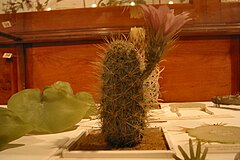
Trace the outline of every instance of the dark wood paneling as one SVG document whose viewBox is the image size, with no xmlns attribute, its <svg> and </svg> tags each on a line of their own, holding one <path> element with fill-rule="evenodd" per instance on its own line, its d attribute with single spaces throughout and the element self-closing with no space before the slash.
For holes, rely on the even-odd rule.
<svg viewBox="0 0 240 160">
<path fill-rule="evenodd" d="M 239 2 L 237 3 L 221 3 L 221 9 L 220 7 L 221 11 L 220 14 L 221 18 L 221 22 L 224 24 L 234 23 L 238 23 L 239 25 L 240 21 L 240 16 L 238 16 L 240 13 L 240 4 Z"/>
<path fill-rule="evenodd" d="M 17 64 L 17 74 L 16 72 L 17 78 L 17 89 L 18 91 L 22 90 L 26 88 L 26 68 L 25 57 L 26 59 L 25 52 L 26 54 L 25 49 L 25 45 L 21 44 L 17 45 L 16 44 L 17 56 L 16 62 Z"/>
<path fill-rule="evenodd" d="M 93 73 L 96 73 L 93 63 L 98 59 L 97 53 L 100 49 L 94 44 L 77 44 L 67 43 L 69 44 L 59 45 L 55 44 L 49 45 L 34 45 L 31 47 L 27 48 L 26 63 L 27 84 L 26 88 L 38 88 L 43 89 L 45 85 L 50 85 L 57 81 L 64 81 L 70 83 L 75 93 L 81 91 L 87 91 L 95 95 L 95 99 L 98 87 L 99 88 L 98 82 Z"/>
<path fill-rule="evenodd" d="M 230 50 L 231 60 L 232 64 L 231 62 L 232 67 L 231 65 L 232 71 L 232 94 L 235 94 L 240 93 L 240 37 L 238 36 L 234 36 L 232 37 L 231 38 L 231 46 Z"/>
<path fill-rule="evenodd" d="M 163 79 L 160 79 L 160 83 L 162 95 L 165 102 L 182 101 L 209 101 L 213 96 L 220 95 L 224 95 L 231 94 L 231 78 L 232 74 L 231 69 L 231 55 L 229 54 L 231 43 L 231 39 L 227 37 L 226 38 L 216 37 L 204 37 L 200 39 L 193 38 L 191 39 L 183 39 L 178 41 L 177 47 L 173 50 L 165 57 L 165 61 L 161 63 L 161 66 L 165 66 L 165 69 L 162 74 Z"/>
<path fill-rule="evenodd" d="M 8 47 L 4 48 L 0 47 L 0 104 L 6 104 L 8 100 L 13 93 L 17 92 L 18 88 L 17 87 L 17 64 L 16 60 L 17 58 L 17 52 L 15 48 L 13 47 Z M 5 52 L 12 53 L 14 57 L 10 60 L 3 59 L 2 57 Z"/>
<path fill-rule="evenodd" d="M 209 101 L 214 95 L 226 95 L 232 93 L 232 84 L 235 83 L 231 77 L 235 77 L 232 70 L 232 58 L 230 52 L 232 44 L 232 40 L 231 37 L 212 37 L 192 38 L 188 37 L 188 38 L 177 40 L 177 47 L 168 54 L 165 58 L 166 61 L 161 63 L 161 65 L 166 67 L 161 76 L 164 78 L 160 80 L 161 91 L 165 102 L 182 101 Z M 93 77 L 93 73 L 97 71 L 90 65 L 97 60 L 97 56 L 98 48 L 93 44 L 73 44 L 69 43 L 64 45 L 47 45 L 33 46 L 27 49 L 27 88 L 42 88 L 46 85 L 51 84 L 58 80 L 70 82 L 75 92 L 82 91 L 87 91 L 91 93 L 98 99 L 97 95 L 99 86 L 99 82 L 96 77 Z"/>
<path fill-rule="evenodd" d="M 0 15 L 0 22 L 5 21 L 9 21 L 13 24 L 11 28 L 3 28 L 0 24 L 0 31 L 22 39 L 17 41 L 6 37 L 0 37 L 0 47 L 7 48 L 2 46 L 12 44 L 11 46 L 17 57 L 16 61 L 17 69 L 11 67 L 10 63 L 1 62 L 7 71 L 12 71 L 12 80 L 17 83 L 11 87 L 12 91 L 20 90 L 24 88 L 38 88 L 43 89 L 44 86 L 51 84 L 58 80 L 70 82 L 75 92 L 83 91 L 87 91 L 93 94 L 96 100 L 99 87 L 99 82 L 96 77 L 92 76 L 96 70 L 91 67 L 91 63 L 96 61 L 98 48 L 97 50 L 96 44 L 102 43 L 104 37 L 119 34 L 128 34 L 131 26 L 143 26 L 143 19 L 131 19 L 129 15 L 130 8 L 122 7 L 107 7 L 103 8 L 74 9 L 46 12 L 23 13 L 7 15 Z M 218 95 L 234 94 L 240 91 L 240 53 L 239 49 L 240 21 L 240 3 L 232 3 L 228 4 L 222 3 L 218 0 L 192 0 L 191 4 L 169 5 L 178 13 L 185 11 L 189 11 L 193 20 L 185 25 L 183 29 L 180 33 L 180 39 L 177 41 L 178 47 L 173 50 L 165 57 L 167 61 L 160 64 L 166 67 L 162 74 L 163 78 L 160 82 L 161 88 L 165 102 L 180 101 L 199 101 L 210 100 L 211 96 Z M 0 74 L 5 74 L 5 71 L 1 71 Z M 3 96 L 9 96 L 8 93 Z"/>
<path fill-rule="evenodd" d="M 131 19 L 129 13 L 132 7 L 103 7 L 101 8 L 91 8 L 75 9 L 59 10 L 47 12 L 40 12 L 20 13 L 8 15 L 4 14 L 0 15 L 0 22 L 5 21 L 9 21 L 13 24 L 11 28 L 4 28 L 0 25 L 0 31 L 21 38 L 23 43 L 29 43 L 64 40 L 65 41 L 73 40 L 98 39 L 103 36 L 120 33 L 127 33 L 132 26 L 143 26 L 143 19 Z M 208 35 L 212 33 L 225 34 L 239 34 L 240 30 L 239 24 L 240 22 L 240 16 L 238 16 L 240 12 L 240 3 L 226 4 L 222 3 L 218 0 L 193 0 L 192 4 L 182 4 L 168 5 L 178 13 L 185 11 L 189 11 L 193 20 L 189 22 L 185 25 L 183 34 L 192 35 L 196 35 L 196 31 L 200 32 L 201 35 L 206 34 Z M 0 43 L 10 43 L 9 40 L 4 39 L 0 39 Z M 20 43 L 18 42 L 12 41 L 12 43 Z"/>
<path fill-rule="evenodd" d="M 22 42 L 29 42 L 44 41 L 48 40 L 52 41 L 52 39 L 56 40 L 56 37 L 62 39 L 64 38 L 65 40 L 79 38 L 84 39 L 88 36 L 90 37 L 95 36 L 99 34 L 102 35 L 109 34 L 112 32 L 117 32 L 119 33 L 126 28 L 137 25 L 142 24 L 142 21 L 138 19 L 130 19 L 129 8 L 123 7 L 104 7 L 100 8 L 87 8 L 77 9 L 59 10 L 48 12 L 39 12 L 21 13 L 13 14 L 13 17 L 9 17 L 9 15 L 0 15 L 0 21 L 8 20 L 14 25 L 10 28 L 4 28 L 0 25 L 0 30 L 6 33 L 20 37 L 23 39 Z"/>
</svg>

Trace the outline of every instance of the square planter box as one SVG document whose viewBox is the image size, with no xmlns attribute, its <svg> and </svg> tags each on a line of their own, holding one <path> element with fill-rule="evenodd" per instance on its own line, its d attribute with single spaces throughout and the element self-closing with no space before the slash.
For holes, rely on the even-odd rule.
<svg viewBox="0 0 240 160">
<path fill-rule="evenodd" d="M 162 131 L 164 138 L 165 142 L 167 146 L 167 149 L 165 150 L 96 150 L 93 151 L 89 150 L 70 150 L 70 149 L 78 140 L 86 137 L 91 131 L 86 131 L 81 133 L 80 135 L 73 139 L 68 142 L 66 146 L 67 146 L 66 149 L 63 150 L 62 155 L 63 158 L 127 158 L 129 159 L 134 158 L 138 158 L 157 159 L 155 158 L 161 159 L 168 158 L 172 158 L 172 155 L 176 153 L 175 152 L 173 149 L 172 143 L 169 138 L 167 131 L 163 128 L 159 128 L 161 132 Z"/>
</svg>

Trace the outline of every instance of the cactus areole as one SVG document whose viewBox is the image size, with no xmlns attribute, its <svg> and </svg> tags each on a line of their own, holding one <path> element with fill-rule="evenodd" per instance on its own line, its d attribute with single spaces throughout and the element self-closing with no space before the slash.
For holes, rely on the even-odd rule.
<svg viewBox="0 0 240 160">
<path fill-rule="evenodd" d="M 140 104 L 143 99 L 143 81 L 141 78 L 142 72 L 140 68 L 140 63 L 134 46 L 130 42 L 123 40 L 114 40 L 113 42 L 109 43 L 109 47 L 106 51 L 102 66 L 102 72 L 101 76 L 102 84 L 101 93 L 102 91 L 101 102 L 101 108 L 102 130 L 104 136 L 106 141 L 110 146 L 119 148 L 120 147 L 131 147 L 136 145 L 140 143 L 142 138 L 142 131 L 145 125 L 146 112 L 144 108 Z"/>
</svg>

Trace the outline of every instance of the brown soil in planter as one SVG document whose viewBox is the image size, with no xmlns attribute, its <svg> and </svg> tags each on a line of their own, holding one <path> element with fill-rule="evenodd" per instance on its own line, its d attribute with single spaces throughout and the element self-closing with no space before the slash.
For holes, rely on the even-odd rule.
<svg viewBox="0 0 240 160">
<path fill-rule="evenodd" d="M 144 131 L 144 135 L 141 143 L 134 147 L 128 148 L 112 148 L 106 144 L 100 130 L 97 130 L 93 132 L 90 132 L 86 137 L 84 136 L 77 141 L 71 146 L 69 150 L 169 150 L 169 148 L 166 142 L 165 136 L 164 135 L 162 131 L 158 128 L 146 128 Z"/>
</svg>

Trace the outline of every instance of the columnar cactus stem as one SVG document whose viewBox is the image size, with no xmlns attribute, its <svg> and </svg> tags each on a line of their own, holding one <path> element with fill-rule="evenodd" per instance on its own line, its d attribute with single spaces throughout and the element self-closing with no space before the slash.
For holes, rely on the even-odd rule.
<svg viewBox="0 0 240 160">
<path fill-rule="evenodd" d="M 143 98 L 143 93 L 142 89 L 143 81 L 141 78 L 142 72 L 140 68 L 140 63 L 137 57 L 137 53 L 134 47 L 131 43 L 124 40 L 115 40 L 109 44 L 109 48 L 106 50 L 106 54 L 103 63 L 103 69 L 101 77 L 102 81 L 102 90 L 101 105 L 102 131 L 108 144 L 114 147 L 131 147 L 141 142 L 142 136 L 141 132 L 145 126 L 145 120 L 146 116 L 145 109 L 141 105 Z"/>
<path fill-rule="evenodd" d="M 141 142 L 142 136 L 142 131 L 146 124 L 146 111 L 143 104 L 141 105 L 143 101 L 143 82 L 151 73 L 155 67 L 160 61 L 173 39 L 175 35 L 182 25 L 189 20 L 187 12 L 182 14 L 183 15 L 174 16 L 173 11 L 166 6 L 160 7 L 157 9 L 152 6 L 141 5 L 146 26 L 146 42 L 145 61 L 146 65 L 144 69 L 143 69 L 139 60 L 138 53 L 133 44 L 126 40 L 114 40 L 110 42 L 103 58 L 102 65 L 102 71 L 101 76 L 102 84 L 101 91 L 102 95 L 100 100 L 101 106 L 102 132 L 108 144 L 114 147 L 131 147 Z"/>
</svg>

